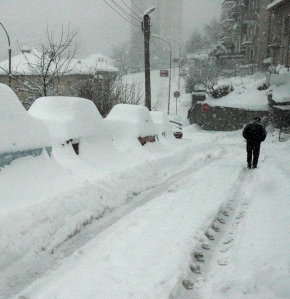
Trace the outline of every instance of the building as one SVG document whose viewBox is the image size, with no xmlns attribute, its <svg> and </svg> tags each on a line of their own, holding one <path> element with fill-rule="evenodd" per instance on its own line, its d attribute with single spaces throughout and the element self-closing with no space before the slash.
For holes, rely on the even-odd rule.
<svg viewBox="0 0 290 299">
<path fill-rule="evenodd" d="M 21 82 L 30 82 L 37 83 L 39 78 L 45 76 L 49 80 L 53 80 L 52 86 L 57 90 L 59 95 L 69 96 L 73 96 L 73 86 L 80 80 L 91 77 L 97 77 L 96 80 L 102 80 L 107 76 L 111 76 L 116 77 L 118 73 L 118 69 L 113 66 L 113 60 L 102 54 L 93 54 L 84 59 L 72 59 L 69 64 L 68 69 L 64 71 L 64 75 L 60 75 L 62 71 L 59 65 L 62 65 L 62 61 L 58 61 L 59 66 L 53 65 L 53 61 L 47 60 L 52 62 L 49 71 L 53 73 L 59 72 L 59 74 L 52 75 L 48 74 L 47 77 L 42 71 L 42 67 L 46 67 L 45 56 L 36 49 L 27 49 L 23 49 L 21 54 L 14 56 L 11 60 L 11 72 L 14 77 L 18 78 L 22 78 Z M 27 98 L 27 93 L 19 88 L 21 84 L 16 80 L 11 80 L 11 86 L 19 98 L 25 108 L 29 108 L 31 100 Z M 0 83 L 8 84 L 8 78 L 9 60 L 6 60 L 0 63 Z"/>
<path fill-rule="evenodd" d="M 258 64 L 259 69 L 263 68 L 263 62 L 267 57 L 269 13 L 266 6 L 270 4 L 270 0 L 225 0 L 222 5 L 222 22 L 223 28 L 222 41 L 225 46 L 234 53 L 243 54 L 247 63 Z"/>
<path fill-rule="evenodd" d="M 272 64 L 276 66 L 280 64 L 289 67 L 290 61 L 290 14 L 290 0 L 275 0 L 270 3 L 267 7 L 267 11 L 269 12 L 269 24 L 268 47 L 268 55 Z"/>
</svg>

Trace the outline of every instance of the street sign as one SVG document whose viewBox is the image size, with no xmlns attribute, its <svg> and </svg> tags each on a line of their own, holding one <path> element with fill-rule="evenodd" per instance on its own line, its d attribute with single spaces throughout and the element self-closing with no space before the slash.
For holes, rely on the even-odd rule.
<svg viewBox="0 0 290 299">
<path fill-rule="evenodd" d="M 204 105 L 203 103 L 201 107 L 202 111 L 203 112 L 207 112 L 210 108 L 210 106 L 206 103 L 204 103 Z"/>
<path fill-rule="evenodd" d="M 174 93 L 174 97 L 177 98 L 181 97 L 180 96 L 180 92 L 179 91 L 175 91 Z"/>
<path fill-rule="evenodd" d="M 169 77 L 169 71 L 167 70 L 160 70 L 160 77 Z"/>
</svg>

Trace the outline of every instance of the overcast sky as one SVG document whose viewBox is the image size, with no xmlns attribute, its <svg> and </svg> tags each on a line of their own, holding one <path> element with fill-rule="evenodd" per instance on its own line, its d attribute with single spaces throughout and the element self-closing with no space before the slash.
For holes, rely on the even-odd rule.
<svg viewBox="0 0 290 299">
<path fill-rule="evenodd" d="M 112 46 L 121 41 L 129 39 L 130 32 L 128 23 L 124 20 L 115 12 L 102 0 L 0 0 L 0 21 L 5 27 L 11 39 L 12 51 L 12 55 L 18 54 L 17 40 L 22 45 L 26 45 L 30 47 L 37 47 L 44 39 L 46 28 L 59 32 L 62 25 L 66 25 L 70 23 L 71 28 L 77 32 L 78 40 L 81 41 L 81 47 L 78 54 L 79 57 L 87 56 L 93 53 L 103 53 L 110 56 Z M 205 24 L 214 17 L 219 18 L 222 0 L 184 0 L 184 22 L 187 28 L 184 32 L 188 34 L 191 28 Z M 7 38 L 2 28 L 0 28 L 0 56 L 1 60 L 8 58 L 7 43 Z M 115 0 L 119 3 L 122 4 L 120 0 Z M 129 0 L 124 1 L 129 4 Z"/>
</svg>

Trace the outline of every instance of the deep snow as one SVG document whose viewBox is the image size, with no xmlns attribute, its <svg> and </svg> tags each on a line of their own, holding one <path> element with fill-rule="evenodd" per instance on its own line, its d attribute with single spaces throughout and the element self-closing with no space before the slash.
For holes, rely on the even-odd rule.
<svg viewBox="0 0 290 299">
<path fill-rule="evenodd" d="M 28 157 L 17 160 L 0 171 L 1 234 L 0 251 L 0 298 L 38 299 L 43 298 L 102 298 L 106 299 L 153 298 L 258 299 L 290 299 L 290 220 L 289 207 L 290 182 L 289 157 L 290 141 L 278 142 L 278 132 L 269 132 L 266 140 L 262 145 L 258 169 L 247 171 L 245 145 L 240 131 L 230 132 L 206 132 L 193 125 L 184 127 L 184 138 L 180 140 L 164 140 L 128 151 L 119 151 L 109 161 L 104 150 L 95 161 L 75 155 L 70 145 L 63 147 L 54 147 L 51 159 L 45 152 L 39 157 Z M 166 109 L 166 89 L 155 73 L 154 90 L 159 91 L 159 104 Z M 190 107 L 190 97 L 183 95 L 178 101 L 180 112 Z M 204 255 L 204 262 L 196 261 L 197 253 Z M 196 266 L 200 267 L 201 275 L 192 271 Z M 248 81 L 251 85 L 257 78 L 248 77 Z M 108 163 L 100 163 L 103 157 Z"/>
</svg>

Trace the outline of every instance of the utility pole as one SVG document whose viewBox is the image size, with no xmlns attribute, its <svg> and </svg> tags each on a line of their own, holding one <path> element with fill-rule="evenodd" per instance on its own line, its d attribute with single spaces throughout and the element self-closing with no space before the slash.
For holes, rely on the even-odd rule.
<svg viewBox="0 0 290 299">
<path fill-rule="evenodd" d="M 148 9 L 144 12 L 142 28 L 144 36 L 144 52 L 145 72 L 145 106 L 149 109 L 147 110 L 151 111 L 151 91 L 150 70 L 150 36 L 151 32 L 150 27 L 150 18 L 149 14 L 155 10 L 155 7 L 153 7 Z"/>
</svg>

